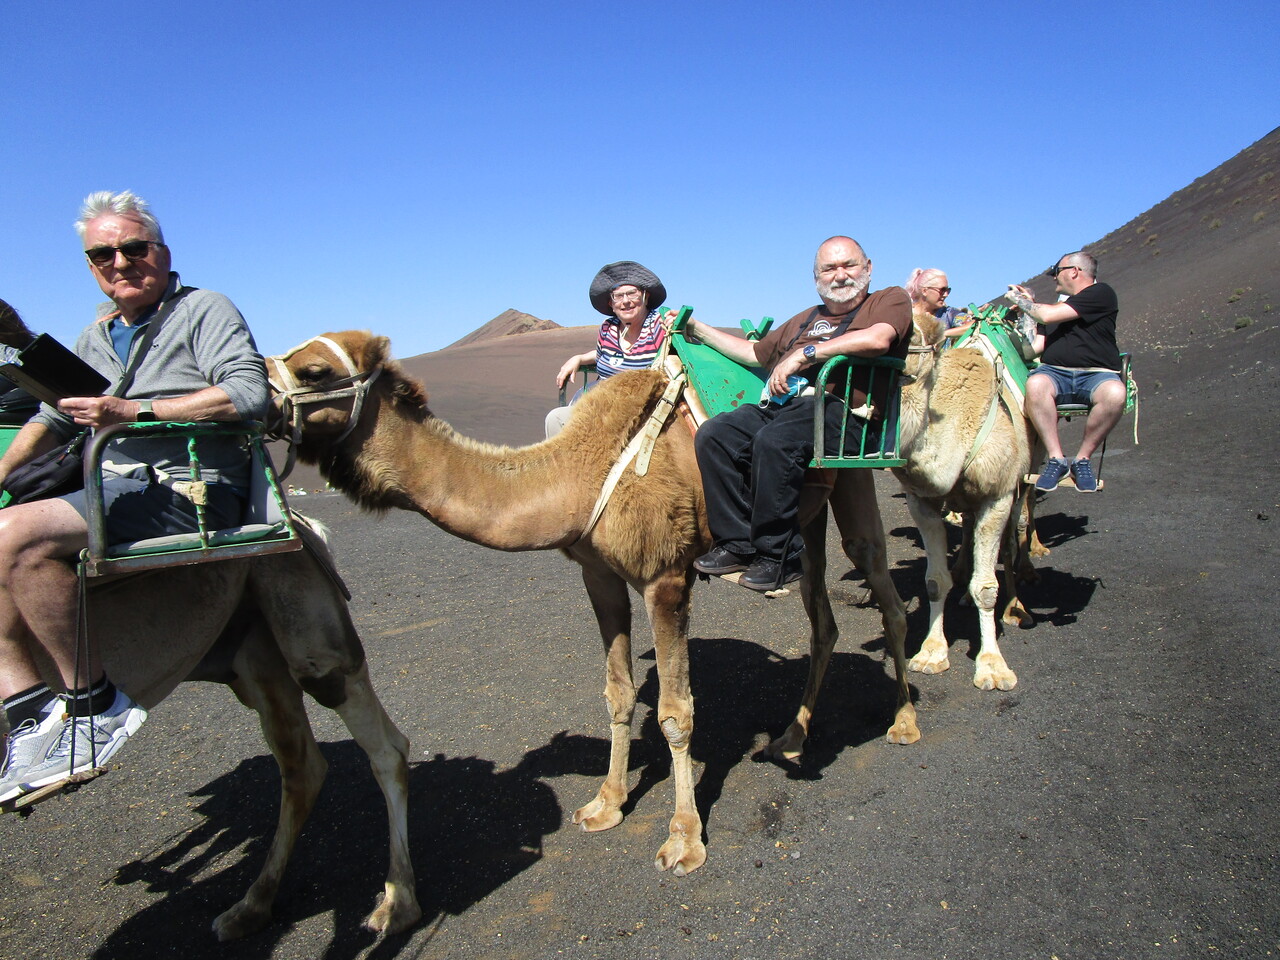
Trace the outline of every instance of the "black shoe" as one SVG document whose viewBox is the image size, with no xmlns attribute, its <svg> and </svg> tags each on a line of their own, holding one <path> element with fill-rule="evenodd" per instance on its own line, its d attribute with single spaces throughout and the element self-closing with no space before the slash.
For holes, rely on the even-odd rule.
<svg viewBox="0 0 1280 960">
<path fill-rule="evenodd" d="M 759 556 L 739 579 L 739 584 L 752 590 L 763 591 L 777 590 L 786 585 L 801 579 L 803 572 L 799 556 L 781 562 Z"/>
<path fill-rule="evenodd" d="M 718 576 L 747 569 L 752 559 L 751 555 L 740 555 L 722 546 L 716 546 L 710 551 L 693 562 L 694 569 L 701 573 Z"/>
</svg>

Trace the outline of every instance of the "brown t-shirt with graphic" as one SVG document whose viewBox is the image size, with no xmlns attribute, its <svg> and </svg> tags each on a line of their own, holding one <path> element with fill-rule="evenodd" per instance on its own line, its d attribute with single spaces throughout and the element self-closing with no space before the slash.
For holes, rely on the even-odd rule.
<svg viewBox="0 0 1280 960">
<path fill-rule="evenodd" d="M 765 368 L 771 368 L 786 354 L 792 350 L 831 339 L 848 315 L 834 315 L 823 305 L 802 311 L 764 337 L 757 348 L 757 356 Z M 905 360 L 912 333 L 912 317 L 911 302 L 904 288 L 894 286 L 870 293 L 844 332 L 866 329 L 878 323 L 885 323 L 893 327 L 897 335 L 884 356 Z M 866 388 L 870 373 L 867 368 L 856 369 L 851 403 L 855 408 L 866 401 Z M 886 406 L 887 377 L 879 375 L 873 393 L 873 419 L 879 420 Z M 799 374 L 814 383 L 822 363 L 800 369 Z"/>
</svg>

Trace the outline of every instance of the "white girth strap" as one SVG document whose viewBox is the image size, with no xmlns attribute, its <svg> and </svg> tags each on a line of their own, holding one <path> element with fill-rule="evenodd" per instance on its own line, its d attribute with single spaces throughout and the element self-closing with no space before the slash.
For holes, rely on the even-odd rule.
<svg viewBox="0 0 1280 960">
<path fill-rule="evenodd" d="M 616 461 L 605 480 L 590 517 L 578 540 L 584 539 L 593 530 L 625 470 L 635 459 L 637 476 L 646 476 L 653 448 L 665 422 L 669 418 L 687 379 L 682 370 L 677 376 L 671 379 L 642 428 L 633 436 Z"/>
</svg>

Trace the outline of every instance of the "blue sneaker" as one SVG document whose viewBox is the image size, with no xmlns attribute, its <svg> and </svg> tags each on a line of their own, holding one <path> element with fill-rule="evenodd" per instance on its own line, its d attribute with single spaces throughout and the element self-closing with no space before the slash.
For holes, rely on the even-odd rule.
<svg viewBox="0 0 1280 960">
<path fill-rule="evenodd" d="M 1093 493 L 1098 491 L 1098 482 L 1088 458 L 1081 458 L 1073 461 L 1071 465 L 1071 472 L 1077 491 L 1081 493 Z"/>
<path fill-rule="evenodd" d="M 1035 490 L 1046 493 L 1055 490 L 1059 484 L 1071 471 L 1071 464 L 1065 459 L 1052 457 L 1047 459 L 1045 464 L 1035 484 Z"/>
</svg>

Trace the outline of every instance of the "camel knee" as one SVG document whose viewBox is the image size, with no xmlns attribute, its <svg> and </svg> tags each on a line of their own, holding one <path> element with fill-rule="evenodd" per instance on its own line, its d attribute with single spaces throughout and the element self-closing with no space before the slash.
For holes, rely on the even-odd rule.
<svg viewBox="0 0 1280 960">
<path fill-rule="evenodd" d="M 673 750 L 682 750 L 688 748 L 692 732 L 692 717 L 678 718 L 674 716 L 668 716 L 662 720 L 660 725 L 664 735 Z"/>
<path fill-rule="evenodd" d="M 636 700 L 635 691 L 632 687 L 628 693 L 618 689 L 606 689 L 605 698 L 609 709 L 611 722 L 629 725 L 632 721 Z"/>
<path fill-rule="evenodd" d="M 993 611 L 997 601 L 999 585 L 994 581 L 980 584 L 975 583 L 970 585 L 970 595 L 975 605 L 980 609 L 986 611 Z"/>
<path fill-rule="evenodd" d="M 953 585 L 953 581 L 949 575 L 934 575 L 927 578 L 926 589 L 930 602 L 937 603 L 943 601 L 949 593 Z"/>
</svg>

